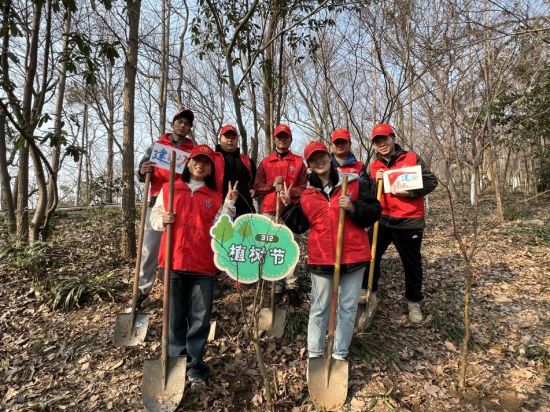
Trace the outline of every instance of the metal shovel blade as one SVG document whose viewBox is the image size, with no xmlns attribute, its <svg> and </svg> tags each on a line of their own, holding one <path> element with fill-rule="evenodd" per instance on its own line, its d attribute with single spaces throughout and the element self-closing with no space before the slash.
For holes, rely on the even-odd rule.
<svg viewBox="0 0 550 412">
<path fill-rule="evenodd" d="M 317 358 L 308 358 L 308 387 L 310 399 L 319 409 L 328 410 L 337 410 L 343 406 L 347 397 L 348 389 L 348 379 L 349 369 L 348 362 L 344 360 L 336 360 L 332 358 L 327 359 L 325 356 Z"/>
<path fill-rule="evenodd" d="M 147 411 L 160 412 L 174 412 L 180 403 L 183 396 L 185 383 L 187 358 L 183 357 L 169 357 L 166 372 L 166 387 L 164 384 L 164 380 L 162 364 L 162 359 L 157 359 L 145 360 L 144 365 L 142 389 L 142 399 Z"/>
<path fill-rule="evenodd" d="M 147 333 L 149 318 L 149 313 L 118 313 L 115 325 L 113 339 L 115 347 L 128 346 L 135 346 L 144 341 Z M 135 322 L 134 319 L 134 314 L 135 316 Z"/>
<path fill-rule="evenodd" d="M 215 340 L 216 325 L 216 321 L 215 320 L 211 320 L 210 323 L 210 328 L 208 336 L 207 341 L 211 341 Z"/>
<path fill-rule="evenodd" d="M 283 308 L 276 308 L 274 312 L 274 318 L 273 315 L 273 311 L 269 308 L 262 308 L 260 311 L 258 325 L 259 330 L 268 332 L 272 336 L 276 338 L 280 338 L 283 336 L 284 330 L 286 323 L 286 317 L 287 311 Z"/>
</svg>

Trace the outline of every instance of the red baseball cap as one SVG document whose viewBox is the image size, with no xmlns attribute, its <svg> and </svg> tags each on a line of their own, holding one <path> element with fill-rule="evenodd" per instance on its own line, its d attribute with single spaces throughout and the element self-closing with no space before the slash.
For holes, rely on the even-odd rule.
<svg viewBox="0 0 550 412">
<path fill-rule="evenodd" d="M 202 155 L 208 157 L 214 164 L 214 159 L 215 153 L 213 149 L 212 149 L 207 145 L 199 145 L 193 147 L 190 153 L 190 158 L 194 158 Z"/>
<path fill-rule="evenodd" d="M 308 143 L 304 150 L 304 158 L 305 158 L 307 162 L 312 155 L 312 154 L 316 152 L 323 152 L 329 154 L 329 152 L 326 146 L 322 143 L 317 141 L 313 141 L 313 142 Z"/>
<path fill-rule="evenodd" d="M 350 141 L 351 139 L 349 130 L 347 129 L 341 128 L 343 129 L 338 129 L 333 131 L 331 135 L 331 142 L 333 142 L 339 139 L 347 140 Z"/>
<path fill-rule="evenodd" d="M 175 114 L 173 118 L 172 123 L 174 123 L 176 119 L 180 118 L 184 118 L 186 119 L 192 124 L 194 120 L 194 114 L 190 109 L 180 108 L 180 110 Z"/>
<path fill-rule="evenodd" d="M 388 124 L 384 123 L 380 123 L 373 128 L 371 134 L 371 139 L 373 139 L 378 136 L 395 136 L 395 133 L 392 127 Z"/>
<path fill-rule="evenodd" d="M 222 127 L 220 131 L 220 135 L 224 135 L 230 132 L 231 132 L 238 136 L 238 132 L 236 128 L 232 125 L 231 124 L 227 124 Z"/>
<path fill-rule="evenodd" d="M 290 137 L 292 137 L 292 133 L 290 128 L 288 125 L 284 124 L 280 124 L 278 125 L 277 125 L 274 131 L 274 136 L 278 136 L 281 133 L 285 133 Z"/>
</svg>

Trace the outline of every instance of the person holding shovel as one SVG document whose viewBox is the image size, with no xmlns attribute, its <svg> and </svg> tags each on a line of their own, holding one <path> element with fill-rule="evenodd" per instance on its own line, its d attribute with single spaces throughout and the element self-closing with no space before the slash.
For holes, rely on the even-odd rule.
<svg viewBox="0 0 550 412">
<path fill-rule="evenodd" d="M 371 194 L 368 186 L 354 174 L 348 176 L 347 196 L 343 196 L 341 191 L 343 176 L 331 162 L 327 147 L 319 142 L 311 142 L 305 147 L 304 156 L 311 171 L 308 180 L 308 185 L 297 204 L 291 202 L 291 187 L 285 184 L 280 196 L 283 205 L 282 217 L 286 225 L 295 233 L 302 233 L 310 229 L 307 249 L 308 263 L 312 284 L 307 343 L 309 358 L 318 358 L 324 355 L 332 285 L 332 278 L 334 271 L 338 222 L 341 208 L 345 210 L 344 233 L 341 263 L 336 327 L 332 357 L 343 361 L 348 355 L 353 332 L 361 282 L 364 270 L 370 259 L 370 245 L 365 229 L 379 219 L 381 208 L 379 203 Z"/>
<path fill-rule="evenodd" d="M 289 202 L 296 203 L 299 199 L 307 184 L 307 169 L 304 164 L 302 157 L 291 152 L 292 134 L 290 127 L 285 124 L 279 124 L 274 131 L 274 137 L 275 151 L 269 156 L 262 160 L 258 168 L 254 186 L 256 193 L 261 199 L 261 213 L 274 220 L 276 215 L 278 194 L 283 188 L 284 183 L 291 188 Z M 293 306 L 298 306 L 300 302 L 296 285 L 297 277 L 293 273 L 276 284 L 276 301 L 280 300 L 284 283 L 289 303 Z"/>
<path fill-rule="evenodd" d="M 137 309 L 140 310 L 143 304 L 153 287 L 156 276 L 158 261 L 159 248 L 162 232 L 155 230 L 151 227 L 150 220 L 151 211 L 163 186 L 169 179 L 169 171 L 156 167 L 154 163 L 150 159 L 154 145 L 151 145 L 145 153 L 139 164 L 138 177 L 140 182 L 144 182 L 147 174 L 150 174 L 150 187 L 147 213 L 145 223 L 140 269 L 139 286 L 139 294 L 137 302 Z M 190 138 L 192 125 L 194 120 L 194 113 L 188 109 L 180 109 L 174 116 L 172 120 L 172 133 L 164 133 L 156 142 L 188 152 L 195 146 L 194 141 Z"/>
<path fill-rule="evenodd" d="M 394 130 L 389 124 L 381 123 L 374 127 L 371 134 L 373 147 L 376 153 L 376 157 L 370 168 L 370 177 L 380 185 L 384 171 L 417 165 L 421 165 L 423 186 L 421 189 L 392 191 L 388 193 L 383 193 L 381 198 L 382 212 L 379 225 L 372 291 L 369 301 L 369 312 L 374 313 L 377 303 L 377 295 L 381 259 L 391 242 L 395 245 L 401 259 L 405 274 L 405 294 L 408 304 L 409 320 L 413 323 L 421 323 L 423 319 L 420 303 L 423 299 L 422 288 L 423 272 L 420 252 L 425 223 L 424 214 L 424 196 L 432 192 L 438 185 L 437 179 L 427 166 L 415 152 L 405 150 L 398 144 Z M 368 276 L 364 277 L 363 290 L 368 288 Z"/>
<path fill-rule="evenodd" d="M 351 136 L 348 129 L 337 129 L 331 133 L 331 150 L 332 148 L 331 161 L 334 166 L 345 174 L 353 173 L 359 175 L 362 180 L 366 179 L 368 182 L 368 176 L 364 171 L 364 163 L 358 160 L 351 151 Z"/>
<path fill-rule="evenodd" d="M 219 214 L 225 213 L 233 217 L 235 213 L 235 203 L 238 197 L 238 182 L 229 182 L 227 194 L 222 204 L 221 192 L 216 189 L 214 168 L 215 152 L 207 145 L 198 145 L 191 150 L 190 157 L 181 178 L 176 181 L 174 188 L 173 214 L 168 213 L 164 206 L 168 205 L 169 187 L 165 183 L 151 214 L 151 225 L 156 230 L 162 230 L 168 223 L 173 225 L 172 261 L 170 279 L 169 344 L 169 356 L 188 356 L 187 373 L 192 389 L 203 386 L 209 374 L 209 368 L 202 358 L 209 333 L 213 299 L 213 289 L 217 271 L 211 246 L 210 230 Z M 164 267 L 166 232 L 162 235 L 159 259 L 159 266 Z"/>
</svg>

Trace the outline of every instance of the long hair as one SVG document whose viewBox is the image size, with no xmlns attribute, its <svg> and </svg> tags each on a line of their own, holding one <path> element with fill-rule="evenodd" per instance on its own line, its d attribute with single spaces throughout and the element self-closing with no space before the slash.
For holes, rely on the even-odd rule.
<svg viewBox="0 0 550 412">
<path fill-rule="evenodd" d="M 207 187 L 216 192 L 215 171 L 214 164 L 215 163 L 211 162 L 211 173 L 207 176 L 205 177 L 204 182 Z M 186 166 L 182 174 L 182 179 L 185 183 L 189 183 L 191 178 L 191 173 L 189 169 L 186 164 Z"/>
</svg>

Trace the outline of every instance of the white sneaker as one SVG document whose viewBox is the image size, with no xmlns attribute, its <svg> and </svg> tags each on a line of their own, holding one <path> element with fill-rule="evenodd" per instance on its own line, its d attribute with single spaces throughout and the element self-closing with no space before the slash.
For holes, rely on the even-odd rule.
<svg viewBox="0 0 550 412">
<path fill-rule="evenodd" d="M 359 305 L 364 305 L 366 302 L 366 297 L 368 290 L 366 289 L 361 289 L 360 292 L 360 294 L 358 302 Z"/>
<path fill-rule="evenodd" d="M 409 319 L 411 323 L 415 323 L 416 324 L 421 323 L 423 320 L 423 316 L 420 307 L 420 303 L 418 302 L 414 302 L 408 301 Z"/>
</svg>

